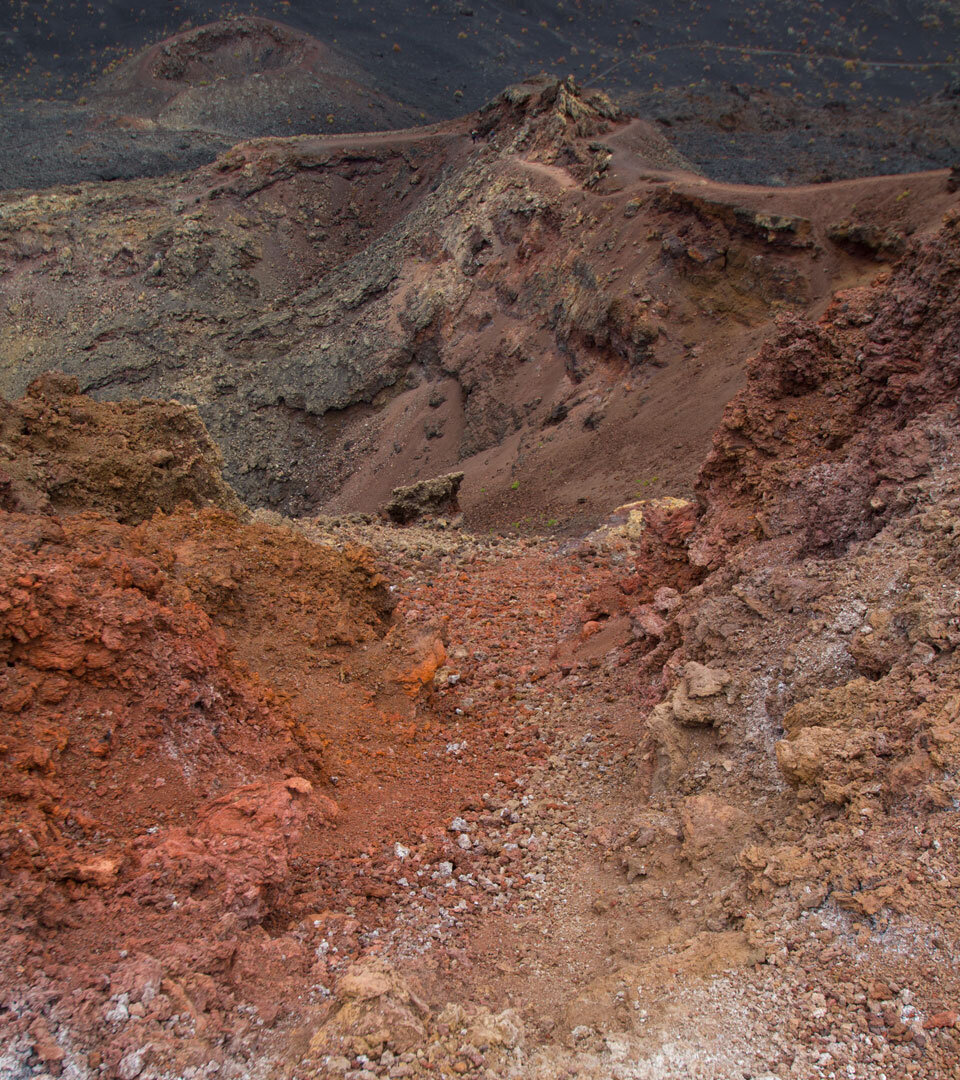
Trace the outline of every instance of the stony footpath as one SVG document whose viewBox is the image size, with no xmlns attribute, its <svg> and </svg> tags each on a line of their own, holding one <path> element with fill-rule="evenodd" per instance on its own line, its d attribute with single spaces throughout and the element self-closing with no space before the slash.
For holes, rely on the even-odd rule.
<svg viewBox="0 0 960 1080">
<path fill-rule="evenodd" d="M 628 604 L 634 580 L 621 536 L 615 544 L 478 538 L 447 527 L 394 530 L 361 521 L 326 523 L 324 533 L 371 542 L 400 582 L 399 616 L 412 622 L 444 623 L 450 656 L 435 678 L 435 693 L 462 723 L 462 738 L 448 746 L 451 768 L 482 749 L 470 742 L 499 734 L 522 755 L 491 787 L 463 804 L 432 862 L 402 847 L 403 860 L 380 870 L 407 891 L 411 905 L 376 950 L 394 980 L 402 971 L 443 999 L 455 985 L 457 1005 L 420 1017 L 424 1034 L 405 1051 L 386 1025 L 372 1042 L 352 1015 L 332 1022 L 342 1052 L 321 1059 L 319 1075 L 396 1076 L 796 1077 L 946 1076 L 958 1058 L 955 996 L 937 946 L 920 944 L 902 924 L 862 923 L 823 898 L 725 903 L 712 890 L 714 825 L 679 809 L 674 792 L 644 793 L 643 711 L 633 662 L 643 632 L 635 618 L 597 651 L 597 596 L 618 594 Z M 950 874 L 940 841 L 919 839 L 921 864 Z M 436 915 L 431 940 L 410 933 Z M 391 995 L 366 1002 L 376 1016 Z M 440 909 L 423 902 L 444 896 Z"/>
</svg>

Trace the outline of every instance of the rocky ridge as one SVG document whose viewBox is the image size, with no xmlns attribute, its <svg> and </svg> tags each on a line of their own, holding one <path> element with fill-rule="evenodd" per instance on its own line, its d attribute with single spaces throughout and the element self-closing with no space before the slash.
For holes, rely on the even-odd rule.
<svg viewBox="0 0 960 1080">
<path fill-rule="evenodd" d="M 734 188 L 704 182 L 649 124 L 623 116 L 602 94 L 583 92 L 571 81 L 522 84 L 463 122 L 385 134 L 252 140 L 223 153 L 214 165 L 178 177 L 5 195 L 0 200 L 0 252 L 7 318 L 0 340 L 0 390 L 13 397 L 45 369 L 65 367 L 95 396 L 173 398 L 196 406 L 225 458 L 226 477 L 247 502 L 286 512 L 374 510 L 396 486 L 463 469 L 462 506 L 472 526 L 583 529 L 629 497 L 634 485 L 654 483 L 653 493 L 687 492 L 744 361 L 778 311 L 816 311 L 834 287 L 869 277 L 875 258 L 890 259 L 907 235 L 932 227 L 951 199 L 938 173 L 787 190 Z M 881 221 L 891 235 L 873 250 L 837 243 L 829 231 L 841 223 L 862 238 Z M 537 522 L 528 493 L 542 474 L 551 475 L 551 498 Z"/>
</svg>

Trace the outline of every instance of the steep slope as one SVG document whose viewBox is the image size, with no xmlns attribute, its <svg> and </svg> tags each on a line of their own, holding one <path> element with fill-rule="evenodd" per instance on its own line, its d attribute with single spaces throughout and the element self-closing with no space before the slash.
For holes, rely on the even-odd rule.
<svg viewBox="0 0 960 1080">
<path fill-rule="evenodd" d="M 910 233 L 927 229 L 954 199 L 938 173 L 784 190 L 715 185 L 696 177 L 648 124 L 626 118 L 601 94 L 581 94 L 573 83 L 540 82 L 514 88 L 465 123 L 374 136 L 256 140 L 236 147 L 211 167 L 179 178 L 4 198 L 0 247 L 10 319 L 0 338 L 0 388 L 13 395 L 34 375 L 54 365 L 76 373 L 84 390 L 105 398 L 135 392 L 195 404 L 225 456 L 227 477 L 248 502 L 299 513 L 311 508 L 372 511 L 398 485 L 463 468 L 462 506 L 473 525 L 578 529 L 634 494 L 687 490 L 723 407 L 740 383 L 742 363 L 779 310 L 817 311 L 834 287 L 861 280 Z M 877 221 L 891 231 L 888 248 L 871 241 Z"/>
<path fill-rule="evenodd" d="M 667 816 L 665 853 L 654 836 L 628 837 L 623 851 L 651 867 L 664 862 L 674 827 L 711 932 L 744 927 L 778 975 L 741 978 L 777 999 L 808 1000 L 812 1012 L 793 1015 L 779 1043 L 789 1075 L 820 1075 L 842 1067 L 851 1075 L 949 1075 L 958 1065 L 956 965 L 960 931 L 950 898 L 957 881 L 957 646 L 960 642 L 956 542 L 960 465 L 958 294 L 960 218 L 953 210 L 939 231 L 870 287 L 840 292 L 818 323 L 786 320 L 749 366 L 747 387 L 729 405 L 697 484 L 703 512 L 668 537 L 672 559 L 657 558 L 656 506 L 637 510 L 651 519 L 641 577 L 654 585 L 631 612 L 644 699 L 664 699 L 646 713 L 636 773 L 651 804 Z M 600 980 L 586 999 L 610 1002 L 615 980 Z"/>
<path fill-rule="evenodd" d="M 751 365 L 747 389 L 729 407 L 699 481 L 707 507 L 687 544 L 692 565 L 710 573 L 679 607 L 644 667 L 673 685 L 689 663 L 725 670 L 724 694 L 704 702 L 690 701 L 690 674 L 655 716 L 673 783 L 686 772 L 680 747 L 700 726 L 700 763 L 734 745 L 742 750 L 754 798 L 766 772 L 774 791 L 788 780 L 790 813 L 772 832 L 772 848 L 743 856 L 757 889 L 799 899 L 813 889 L 818 901 L 893 925 L 905 917 L 953 950 L 955 929 L 937 915 L 938 892 L 949 878 L 919 874 L 903 858 L 906 833 L 946 836 L 956 827 L 955 747 L 950 728 L 954 713 L 957 631 L 955 533 L 958 416 L 957 249 L 960 219 L 953 211 L 938 233 L 871 288 L 840 292 L 819 324 L 787 322 Z M 782 878 L 762 871 L 787 853 L 788 837 L 799 861 Z M 830 822 L 831 842 L 805 833 L 811 821 Z"/>
</svg>

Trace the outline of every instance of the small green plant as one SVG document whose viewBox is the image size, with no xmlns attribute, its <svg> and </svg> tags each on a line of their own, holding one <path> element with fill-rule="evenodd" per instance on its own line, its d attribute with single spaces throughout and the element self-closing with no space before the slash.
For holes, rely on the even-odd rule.
<svg viewBox="0 0 960 1080">
<path fill-rule="evenodd" d="M 519 489 L 520 485 L 519 480 L 514 480 L 510 486 L 511 490 L 515 490 Z"/>
<path fill-rule="evenodd" d="M 551 518 L 547 520 L 546 525 L 549 527 L 557 527 L 559 523 L 557 518 Z"/>
</svg>

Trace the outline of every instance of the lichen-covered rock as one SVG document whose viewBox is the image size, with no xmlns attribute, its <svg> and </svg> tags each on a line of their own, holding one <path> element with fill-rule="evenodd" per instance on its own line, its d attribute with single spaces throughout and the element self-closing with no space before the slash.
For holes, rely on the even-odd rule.
<svg viewBox="0 0 960 1080">
<path fill-rule="evenodd" d="M 456 472 L 395 489 L 391 498 L 384 507 L 384 512 L 390 519 L 399 524 L 408 524 L 425 516 L 446 515 L 456 514 L 459 509 L 457 498 L 464 476 L 464 472 Z"/>
</svg>

